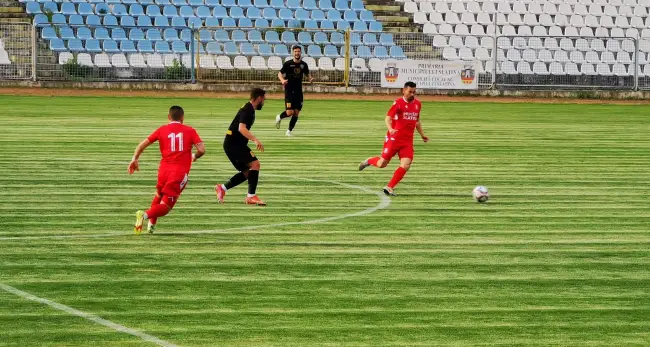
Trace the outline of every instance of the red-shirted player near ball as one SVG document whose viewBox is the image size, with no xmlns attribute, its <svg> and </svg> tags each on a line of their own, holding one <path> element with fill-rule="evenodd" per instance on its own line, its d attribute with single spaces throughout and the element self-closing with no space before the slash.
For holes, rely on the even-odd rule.
<svg viewBox="0 0 650 347">
<path fill-rule="evenodd" d="M 413 82 L 406 82 L 403 89 L 403 97 L 396 100 L 393 104 L 385 118 L 386 125 L 388 130 L 382 154 L 380 157 L 375 157 L 369 158 L 359 165 L 359 170 L 363 170 L 369 166 L 374 166 L 380 168 L 386 167 L 392 158 L 397 154 L 400 159 L 400 165 L 396 170 L 387 186 L 383 188 L 384 194 L 395 197 L 394 188 L 403 178 L 410 167 L 413 160 L 414 152 L 413 142 L 414 132 L 416 129 L 425 143 L 430 139 L 424 134 L 420 120 L 421 103 L 415 98 L 416 92 L 416 84 Z"/>
<path fill-rule="evenodd" d="M 203 142 L 194 128 L 183 124 L 184 118 L 184 110 L 178 106 L 172 106 L 169 111 L 168 118 L 170 123 L 159 128 L 137 146 L 133 158 L 128 167 L 129 175 L 139 170 L 139 157 L 148 146 L 158 141 L 162 158 L 160 162 L 156 192 L 149 210 L 145 211 L 140 210 L 136 212 L 136 221 L 134 227 L 134 232 L 140 235 L 145 218 L 149 220 L 147 231 L 154 233 L 157 218 L 164 216 L 171 211 L 188 182 L 188 177 L 192 163 L 205 154 L 205 148 Z M 192 148 L 196 148 L 196 152 L 192 153 Z"/>
</svg>

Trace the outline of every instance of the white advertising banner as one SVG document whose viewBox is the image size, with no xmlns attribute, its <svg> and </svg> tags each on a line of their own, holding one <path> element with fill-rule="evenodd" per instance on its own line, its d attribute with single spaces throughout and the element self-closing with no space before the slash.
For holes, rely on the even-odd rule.
<svg viewBox="0 0 650 347">
<path fill-rule="evenodd" d="M 381 86 L 389 88 L 402 88 L 407 81 L 415 82 L 418 88 L 429 89 L 478 89 L 478 83 L 477 62 L 461 62 L 422 60 L 388 60 L 384 61 L 384 70 L 381 79 Z"/>
</svg>

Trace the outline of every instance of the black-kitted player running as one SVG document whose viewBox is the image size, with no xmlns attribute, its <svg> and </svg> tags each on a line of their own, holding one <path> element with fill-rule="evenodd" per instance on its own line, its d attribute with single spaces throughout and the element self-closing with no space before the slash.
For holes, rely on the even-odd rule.
<svg viewBox="0 0 650 347">
<path fill-rule="evenodd" d="M 291 117 L 291 119 L 286 135 L 290 136 L 298 120 L 299 115 L 303 105 L 303 96 L 302 85 L 303 77 L 306 76 L 309 82 L 313 82 L 313 78 L 310 74 L 308 65 L 301 59 L 302 48 L 296 45 L 292 47 L 293 59 L 285 62 L 282 68 L 278 73 L 278 77 L 285 90 L 285 111 L 276 116 L 276 128 L 280 128 L 281 122 L 283 118 Z"/>
<path fill-rule="evenodd" d="M 255 111 L 262 109 L 265 99 L 265 90 L 258 88 L 254 88 L 251 92 L 249 102 L 242 106 L 233 120 L 229 127 L 224 140 L 223 147 L 226 154 L 233 165 L 239 172 L 232 177 L 226 183 L 216 185 L 215 190 L 219 203 L 223 203 L 227 191 L 248 180 L 248 193 L 244 203 L 259 206 L 267 205 L 257 197 L 256 192 L 259 176 L 260 164 L 254 153 L 248 146 L 249 140 L 255 142 L 257 150 L 263 153 L 264 149 L 262 144 L 250 131 L 251 128 L 255 121 Z"/>
</svg>

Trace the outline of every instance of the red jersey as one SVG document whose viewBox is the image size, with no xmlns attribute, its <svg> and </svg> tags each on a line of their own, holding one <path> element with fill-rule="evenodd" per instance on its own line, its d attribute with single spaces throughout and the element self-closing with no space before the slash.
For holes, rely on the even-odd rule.
<svg viewBox="0 0 650 347">
<path fill-rule="evenodd" d="M 416 99 L 408 103 L 403 97 L 396 100 L 395 101 L 389 110 L 387 116 L 392 117 L 392 128 L 398 131 L 393 135 L 387 132 L 387 138 L 394 138 L 396 142 L 408 142 L 412 144 L 415 130 L 420 117 L 421 103 Z"/>
<path fill-rule="evenodd" d="M 191 167 L 192 159 L 192 152 L 193 146 L 202 142 L 202 141 L 195 129 L 189 126 L 184 125 L 177 121 L 173 121 L 168 124 L 160 127 L 151 134 L 147 139 L 152 143 L 158 141 L 162 157 L 160 164 L 160 169 L 170 171 L 189 172 Z"/>
</svg>

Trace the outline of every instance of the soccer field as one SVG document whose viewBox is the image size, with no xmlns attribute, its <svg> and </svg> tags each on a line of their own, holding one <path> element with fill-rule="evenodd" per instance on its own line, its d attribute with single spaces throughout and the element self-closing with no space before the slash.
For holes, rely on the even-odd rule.
<svg viewBox="0 0 650 347">
<path fill-rule="evenodd" d="M 383 118 L 390 101 L 307 101 L 293 139 L 274 127 L 274 118 L 283 105 L 280 100 L 268 100 L 252 130 L 265 144 L 266 153 L 257 153 L 262 165 L 258 194 L 269 204 L 264 208 L 244 206 L 245 184 L 229 192 L 225 205 L 218 205 L 212 188 L 235 173 L 221 147 L 225 130 L 244 100 L 206 99 L 59 97 L 0 97 L 1 146 L 0 169 L 0 346 L 421 346 L 650 346 L 650 107 L 610 105 L 451 103 L 423 102 L 422 125 L 433 141 L 424 145 L 416 135 L 415 163 L 396 190 L 398 197 L 388 199 L 380 192 L 396 168 L 397 159 L 385 169 L 357 170 L 360 160 L 380 154 L 385 132 Z M 134 211 L 148 208 L 153 195 L 159 154 L 156 144 L 142 155 L 141 171 L 130 177 L 125 171 L 136 145 L 166 120 L 167 109 L 175 103 L 186 109 L 186 123 L 196 128 L 206 144 L 207 154 L 193 166 L 188 187 L 169 216 L 160 219 L 156 235 L 133 236 Z M 475 185 L 488 186 L 492 197 L 487 204 L 474 203 L 470 192 Z"/>
</svg>

